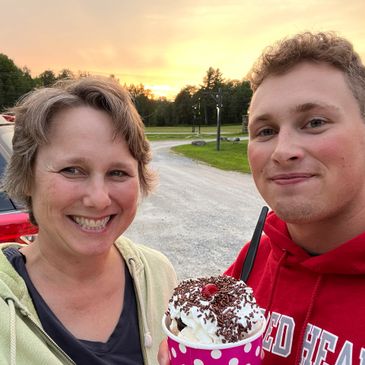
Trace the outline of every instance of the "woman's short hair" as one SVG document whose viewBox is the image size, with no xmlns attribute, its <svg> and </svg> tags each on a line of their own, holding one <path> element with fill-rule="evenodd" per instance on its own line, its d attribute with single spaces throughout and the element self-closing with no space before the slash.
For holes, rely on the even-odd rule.
<svg viewBox="0 0 365 365">
<path fill-rule="evenodd" d="M 151 153 L 150 146 L 144 134 L 144 124 L 134 105 L 128 92 L 118 82 L 111 78 L 93 77 L 86 77 L 75 80 L 58 82 L 52 87 L 36 89 L 23 97 L 11 110 L 15 116 L 15 121 L 13 141 L 13 152 L 3 178 L 1 190 L 6 192 L 11 198 L 25 206 L 29 210 L 31 222 L 36 224 L 33 214 L 31 198 L 28 193 L 33 183 L 34 171 L 34 163 L 39 147 L 48 143 L 48 133 L 53 116 L 63 110 L 80 106 L 89 106 L 106 112 L 112 119 L 114 130 L 114 136 L 124 138 L 132 155 L 137 161 L 141 194 L 146 197 L 154 187 L 155 175 L 147 166 L 151 159 Z"/>
<path fill-rule="evenodd" d="M 302 61 L 320 62 L 327 63 L 342 71 L 345 75 L 349 86 L 354 96 L 358 102 L 362 116 L 365 118 L 365 68 L 359 56 L 354 50 L 353 45 L 347 40 L 337 35 L 333 32 L 321 32 L 317 33 L 305 32 L 296 35 L 290 38 L 286 38 L 265 49 L 250 71 L 247 77 L 254 93 L 267 76 L 282 74 L 288 71 Z"/>
</svg>

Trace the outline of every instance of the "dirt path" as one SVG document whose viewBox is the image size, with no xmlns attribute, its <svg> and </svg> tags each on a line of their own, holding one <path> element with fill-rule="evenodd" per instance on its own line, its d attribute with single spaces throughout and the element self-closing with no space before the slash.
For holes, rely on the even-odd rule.
<svg viewBox="0 0 365 365">
<path fill-rule="evenodd" d="M 151 142 L 154 153 L 152 166 L 159 174 L 159 185 L 153 195 L 142 202 L 134 222 L 125 235 L 136 242 L 142 243 L 162 251 L 172 262 L 180 279 L 206 275 L 215 275 L 221 273 L 232 261 L 244 243 L 251 238 L 261 208 L 264 203 L 257 192 L 250 175 L 232 172 L 225 172 L 188 159 L 170 152 L 170 147 L 175 144 L 181 144 L 181 141 Z"/>
</svg>

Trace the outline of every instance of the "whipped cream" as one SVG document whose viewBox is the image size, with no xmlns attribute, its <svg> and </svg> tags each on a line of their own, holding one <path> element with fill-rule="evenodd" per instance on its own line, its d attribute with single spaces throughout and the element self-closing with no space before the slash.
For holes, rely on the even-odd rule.
<svg viewBox="0 0 365 365">
<path fill-rule="evenodd" d="M 233 278 L 228 276 L 218 276 L 216 277 L 210 277 L 184 280 L 176 287 L 170 300 L 166 314 L 171 319 L 170 330 L 172 333 L 189 341 L 203 344 L 236 342 L 251 336 L 255 334 L 262 326 L 264 322 L 264 318 L 262 313 L 253 296 L 253 290 L 242 281 Z"/>
</svg>

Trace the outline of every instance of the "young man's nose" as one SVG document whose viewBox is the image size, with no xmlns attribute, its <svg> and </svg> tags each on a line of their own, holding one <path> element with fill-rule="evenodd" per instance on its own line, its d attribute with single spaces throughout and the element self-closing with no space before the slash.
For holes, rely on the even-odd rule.
<svg viewBox="0 0 365 365">
<path fill-rule="evenodd" d="M 303 150 L 301 146 L 298 138 L 295 133 L 284 131 L 282 132 L 280 131 L 275 139 L 275 143 L 274 148 L 272 154 L 272 159 L 276 162 L 280 164 L 284 164 L 292 162 L 302 157 L 303 155 Z"/>
</svg>

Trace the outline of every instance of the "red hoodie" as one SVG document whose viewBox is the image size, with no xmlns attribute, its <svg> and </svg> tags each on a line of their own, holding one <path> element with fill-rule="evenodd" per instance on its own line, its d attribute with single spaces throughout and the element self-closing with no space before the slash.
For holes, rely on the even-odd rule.
<svg viewBox="0 0 365 365">
<path fill-rule="evenodd" d="M 365 232 L 327 253 L 316 256 L 311 256 L 291 240 L 286 224 L 271 211 L 267 218 L 254 266 L 247 283 L 253 288 L 258 303 L 265 311 L 268 323 L 263 343 L 265 353 L 263 365 L 365 365 Z M 249 246 L 245 245 L 236 260 L 225 273 L 238 278 Z"/>
</svg>

